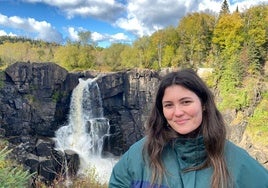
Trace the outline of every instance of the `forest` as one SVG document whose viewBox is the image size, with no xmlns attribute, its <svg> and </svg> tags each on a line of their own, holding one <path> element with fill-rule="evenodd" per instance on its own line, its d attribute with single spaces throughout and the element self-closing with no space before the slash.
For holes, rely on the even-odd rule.
<svg viewBox="0 0 268 188">
<path fill-rule="evenodd" d="M 0 69 L 3 70 L 9 65 L 16 62 L 53 62 L 65 68 L 69 71 L 81 71 L 89 69 L 102 72 L 126 70 L 135 68 L 159 70 L 168 67 L 192 68 L 196 70 L 199 68 L 208 68 L 213 69 L 213 74 L 205 79 L 208 85 L 217 92 L 220 99 L 218 102 L 220 110 L 233 109 L 237 112 L 237 117 L 244 119 L 250 123 L 259 124 L 258 131 L 263 129 L 266 135 L 268 144 L 268 127 L 264 125 L 268 120 L 267 64 L 268 36 L 268 5 L 263 4 L 241 11 L 238 6 L 236 10 L 231 13 L 227 1 L 223 1 L 220 12 L 216 14 L 204 12 L 195 12 L 187 15 L 180 20 L 177 27 L 171 26 L 158 31 L 149 36 L 145 36 L 137 39 L 131 44 L 116 43 L 106 48 L 98 47 L 91 39 L 91 35 L 90 31 L 83 32 L 79 33 L 79 41 L 75 42 L 67 41 L 66 44 L 49 43 L 25 38 L 4 36 L 0 36 Z M 255 110 L 254 115 L 246 114 L 242 113 L 253 104 L 258 105 L 260 109 Z"/>
</svg>

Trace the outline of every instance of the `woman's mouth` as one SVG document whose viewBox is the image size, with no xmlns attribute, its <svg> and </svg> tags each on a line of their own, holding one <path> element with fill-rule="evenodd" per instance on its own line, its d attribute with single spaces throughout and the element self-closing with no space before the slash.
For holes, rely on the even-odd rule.
<svg viewBox="0 0 268 188">
<path fill-rule="evenodd" d="M 174 122 L 179 125 L 185 124 L 188 120 L 189 119 L 181 119 L 179 120 L 175 120 Z"/>
</svg>

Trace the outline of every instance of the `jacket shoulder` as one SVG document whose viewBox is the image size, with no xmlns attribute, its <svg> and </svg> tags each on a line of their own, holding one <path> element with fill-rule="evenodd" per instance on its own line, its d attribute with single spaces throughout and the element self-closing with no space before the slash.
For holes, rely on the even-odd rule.
<svg viewBox="0 0 268 188">
<path fill-rule="evenodd" d="M 142 155 L 143 146 L 145 141 L 145 139 L 141 139 L 135 143 L 123 154 L 119 160 L 115 165 L 112 172 L 109 183 L 109 188 L 117 188 L 119 187 L 126 188 L 130 187 L 133 182 L 136 181 L 141 181 L 145 164 L 144 163 Z"/>
<path fill-rule="evenodd" d="M 134 145 L 131 145 L 127 152 L 130 153 L 137 153 L 135 154 L 142 152 L 144 145 L 146 139 L 144 138 L 141 139 L 133 144 Z"/>
<path fill-rule="evenodd" d="M 227 141 L 225 147 L 225 153 L 227 165 L 230 172 L 233 178 L 234 182 L 236 186 L 234 187 L 268 187 L 268 170 L 248 153 L 246 150 L 240 147 L 229 141 Z"/>
</svg>

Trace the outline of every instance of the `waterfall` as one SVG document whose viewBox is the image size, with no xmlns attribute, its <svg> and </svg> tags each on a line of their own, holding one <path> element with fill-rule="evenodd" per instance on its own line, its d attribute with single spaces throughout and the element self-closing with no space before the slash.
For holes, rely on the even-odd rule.
<svg viewBox="0 0 268 188">
<path fill-rule="evenodd" d="M 72 93 L 70 107 L 69 117 L 67 125 L 60 128 L 56 131 L 56 149 L 63 151 L 69 148 L 79 154 L 80 160 L 80 170 L 82 173 L 90 168 L 94 167 L 99 176 L 99 181 L 107 182 L 110 175 L 113 164 L 112 159 L 103 159 L 101 156 L 103 145 L 104 137 L 109 136 L 109 120 L 103 116 L 103 112 L 102 101 L 100 91 L 96 79 L 90 79 L 84 80 L 80 78 L 79 83 L 74 89 Z"/>
</svg>

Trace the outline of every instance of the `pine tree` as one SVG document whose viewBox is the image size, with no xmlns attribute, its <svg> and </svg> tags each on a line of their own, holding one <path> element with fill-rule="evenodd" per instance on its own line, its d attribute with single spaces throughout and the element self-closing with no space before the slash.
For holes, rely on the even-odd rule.
<svg viewBox="0 0 268 188">
<path fill-rule="evenodd" d="M 230 12 L 229 8 L 229 4 L 228 4 L 227 0 L 224 0 L 222 4 L 219 16 L 221 17 L 223 15 L 229 14 Z"/>
<path fill-rule="evenodd" d="M 237 4 L 236 11 L 234 12 L 239 13 L 239 9 Z"/>
</svg>

